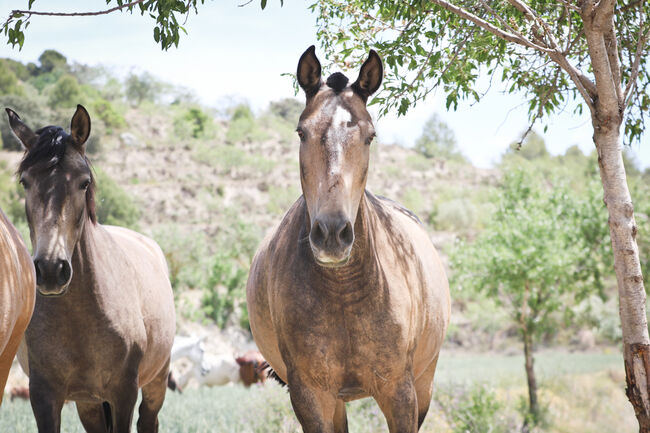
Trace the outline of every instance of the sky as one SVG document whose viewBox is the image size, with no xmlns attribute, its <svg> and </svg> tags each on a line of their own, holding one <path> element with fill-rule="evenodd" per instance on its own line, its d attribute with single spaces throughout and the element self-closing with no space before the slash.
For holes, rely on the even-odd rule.
<svg viewBox="0 0 650 433">
<path fill-rule="evenodd" d="M 153 19 L 139 14 L 119 13 L 93 17 L 32 17 L 22 51 L 0 43 L 0 57 L 8 57 L 25 62 L 36 61 L 44 49 L 54 49 L 65 55 L 69 61 L 92 65 L 104 65 L 120 76 L 133 70 L 137 72 L 148 71 L 162 80 L 192 89 L 205 105 L 218 106 L 228 98 L 248 101 L 255 110 L 262 110 L 273 100 L 295 96 L 291 79 L 280 74 L 294 72 L 300 55 L 309 45 L 316 44 L 316 18 L 307 7 L 311 2 L 298 0 L 285 1 L 281 8 L 279 0 L 270 0 L 265 10 L 261 10 L 258 0 L 241 7 L 246 0 L 207 0 L 197 15 L 191 14 L 185 25 L 189 35 L 181 35 L 180 46 L 163 52 L 153 38 Z M 454 130 L 461 151 L 478 167 L 489 167 L 498 162 L 502 153 L 516 140 L 528 126 L 527 105 L 523 95 L 503 93 L 499 85 L 493 84 L 489 92 L 477 103 L 462 102 L 456 111 L 446 111 L 442 89 L 433 93 L 404 116 L 392 113 L 375 120 L 380 142 L 412 146 L 420 135 L 425 122 L 435 112 Z M 544 137 L 550 153 L 559 154 L 575 143 L 586 153 L 593 151 L 592 130 L 588 114 L 575 115 L 570 108 L 549 118 L 534 129 Z M 106 9 L 106 2 L 102 0 L 36 0 L 32 9 L 52 11 L 92 11 Z M 640 144 L 633 144 L 629 150 L 643 168 L 650 167 L 650 138 L 646 136 Z M 0 19 L 4 20 L 12 8 L 27 8 L 27 0 L 0 0 Z M 345 71 L 352 81 L 356 78 L 357 71 Z M 484 89 L 488 88 L 487 77 L 482 80 Z M 317 48 L 323 64 L 328 63 Z M 544 124 L 548 125 L 547 133 L 541 132 Z"/>
</svg>

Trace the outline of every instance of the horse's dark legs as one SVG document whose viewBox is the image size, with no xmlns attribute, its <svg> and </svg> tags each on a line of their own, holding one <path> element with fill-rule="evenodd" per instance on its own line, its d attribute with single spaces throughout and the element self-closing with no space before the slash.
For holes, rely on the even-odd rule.
<svg viewBox="0 0 650 433">
<path fill-rule="evenodd" d="M 348 433 L 348 426 L 346 413 L 345 402 L 342 400 L 337 400 L 336 403 L 334 415 L 334 433 Z"/>
<path fill-rule="evenodd" d="M 386 418 L 389 428 L 390 433 L 417 433 L 418 429 L 417 397 L 412 375 L 409 371 L 406 377 L 402 378 L 399 382 L 393 383 L 385 384 L 379 388 L 375 398 Z"/>
<path fill-rule="evenodd" d="M 158 414 L 164 402 L 167 385 L 169 370 L 169 360 L 153 381 L 145 385 L 142 389 L 142 401 L 139 408 L 139 416 L 137 424 L 137 429 L 138 433 L 157 433 L 159 424 L 158 421 Z"/>
<path fill-rule="evenodd" d="M 291 402 L 295 413 L 302 427 L 304 433 L 335 433 L 334 424 L 334 415 L 337 402 L 335 396 L 325 391 L 307 385 L 300 379 L 298 374 L 293 374 L 289 372 L 288 382 Z"/>
<path fill-rule="evenodd" d="M 55 387 L 50 385 L 46 380 L 38 375 L 38 373 L 32 370 L 30 377 L 30 400 L 37 425 L 39 433 L 60 433 L 61 412 L 64 402 L 64 396 L 60 393 L 55 393 Z"/>
<path fill-rule="evenodd" d="M 109 432 L 103 403 L 88 403 L 76 402 L 77 411 L 82 424 L 87 433 L 105 433 Z"/>
<path fill-rule="evenodd" d="M 137 374 L 125 378 L 119 389 L 115 390 L 115 393 L 111 403 L 111 409 L 113 417 L 113 433 L 126 433 L 130 432 L 134 410 L 138 394 L 138 389 Z"/>
<path fill-rule="evenodd" d="M 433 381 L 438 359 L 437 355 L 436 357 L 422 374 L 419 376 L 415 382 L 415 388 L 417 397 L 418 411 L 418 430 L 420 429 L 428 412 L 432 396 L 433 386 Z"/>
</svg>

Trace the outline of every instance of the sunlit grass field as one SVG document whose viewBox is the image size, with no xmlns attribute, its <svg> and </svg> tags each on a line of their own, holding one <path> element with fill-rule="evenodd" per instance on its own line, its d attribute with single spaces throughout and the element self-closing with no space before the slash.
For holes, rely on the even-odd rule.
<svg viewBox="0 0 650 433">
<path fill-rule="evenodd" d="M 633 431 L 635 424 L 634 414 L 624 395 L 624 379 L 621 355 L 617 353 L 573 353 L 549 351 L 538 354 L 536 365 L 540 381 L 541 399 L 549 413 L 549 423 L 542 431 L 563 432 L 618 432 Z M 230 386 L 214 388 L 188 389 L 182 394 L 169 392 L 160 417 L 160 431 L 177 433 L 222 432 L 234 433 L 301 432 L 291 408 L 287 391 L 271 382 L 264 387 L 256 386 L 247 389 L 241 386 Z M 453 432 L 453 422 L 448 418 L 449 402 L 463 390 L 483 384 L 494 392 L 503 407 L 503 416 L 509 419 L 514 432 L 520 427 L 516 407 L 526 391 L 522 357 L 493 354 L 443 353 L 439 364 L 434 401 L 421 432 Z M 387 433 L 382 413 L 370 398 L 348 404 L 349 427 L 351 433 Z M 29 402 L 6 399 L 0 411 L 0 432 L 32 433 L 37 431 Z M 73 402 L 65 405 L 62 417 L 62 432 L 83 432 Z"/>
</svg>

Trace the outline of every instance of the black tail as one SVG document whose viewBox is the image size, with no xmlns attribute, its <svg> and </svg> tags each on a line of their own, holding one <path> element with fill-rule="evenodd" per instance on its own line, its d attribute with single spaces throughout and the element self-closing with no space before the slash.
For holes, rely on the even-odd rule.
<svg viewBox="0 0 650 433">
<path fill-rule="evenodd" d="M 264 361 L 264 362 L 260 364 L 257 368 L 258 373 L 259 372 L 264 372 L 266 373 L 266 377 L 269 378 L 273 379 L 281 385 L 281 386 L 286 387 L 287 383 L 282 380 L 268 363 L 268 362 Z"/>
</svg>

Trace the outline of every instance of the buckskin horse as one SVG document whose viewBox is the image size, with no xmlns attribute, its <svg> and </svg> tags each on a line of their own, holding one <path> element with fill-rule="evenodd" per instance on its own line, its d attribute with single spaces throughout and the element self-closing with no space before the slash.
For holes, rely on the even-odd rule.
<svg viewBox="0 0 650 433">
<path fill-rule="evenodd" d="M 4 213 L 0 209 L 0 405 L 3 398 L 6 383 L 12 363 L 18 349 L 19 344 L 28 325 L 34 308 L 35 296 L 35 272 L 29 252 L 15 227 L 9 221 Z"/>
<path fill-rule="evenodd" d="M 372 120 L 366 108 L 367 99 L 380 87 L 384 68 L 378 55 L 372 50 L 352 85 L 342 73 L 334 73 L 323 83 L 321 79 L 321 67 L 312 45 L 299 59 L 297 81 L 306 94 L 306 105 L 298 123 L 300 175 L 303 194 L 289 210 L 276 230 L 264 240 L 253 261 L 247 285 L 247 299 L 252 333 L 261 352 L 279 378 L 287 383 L 293 408 L 305 433 L 347 433 L 345 402 L 369 396 L 375 399 L 385 416 L 391 433 L 413 433 L 418 431 L 429 408 L 436 365 L 450 317 L 450 299 L 447 279 L 443 267 L 426 231 L 415 215 L 392 201 L 374 195 L 365 189 L 371 142 L 375 134 Z"/>
<path fill-rule="evenodd" d="M 164 256 L 154 241 L 127 229 L 97 224 L 94 203 L 94 178 L 84 149 L 90 132 L 90 116 L 80 104 L 72 118 L 70 135 L 60 127 L 50 126 L 32 132 L 11 109 L 7 109 L 11 128 L 27 149 L 18 171 L 26 196 L 26 209 L 32 241 L 37 284 L 37 293 L 34 314 L 25 334 L 30 382 L 30 399 L 39 432 L 60 432 L 61 409 L 65 400 L 74 400 L 82 423 L 87 432 L 129 432 L 139 388 L 143 393 L 137 425 L 139 432 L 154 432 L 158 430 L 157 416 L 165 397 L 171 349 L 175 332 L 175 315 L 173 297 Z"/>
</svg>

